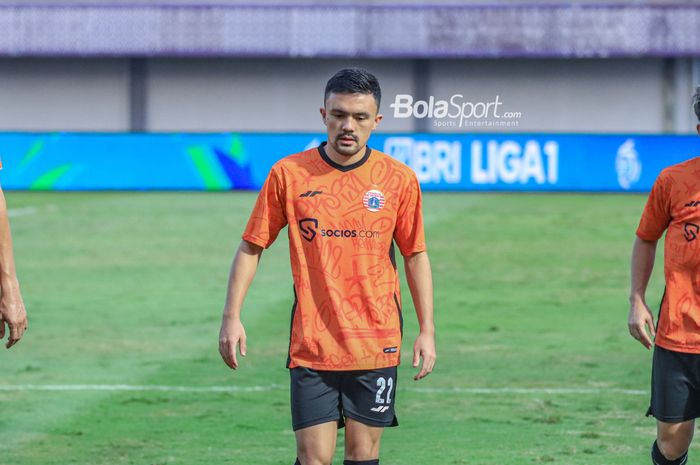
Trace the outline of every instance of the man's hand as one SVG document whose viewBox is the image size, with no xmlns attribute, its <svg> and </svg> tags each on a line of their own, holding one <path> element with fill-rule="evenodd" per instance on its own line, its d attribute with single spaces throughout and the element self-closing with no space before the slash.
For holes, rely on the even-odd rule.
<svg viewBox="0 0 700 465">
<path fill-rule="evenodd" d="M 631 305 L 628 317 L 628 328 L 631 335 L 649 350 L 652 345 L 652 340 L 647 332 L 647 327 L 651 337 L 655 337 L 654 317 L 647 305 L 642 299 L 633 299 Z"/>
<path fill-rule="evenodd" d="M 433 333 L 420 333 L 415 341 L 413 351 L 413 366 L 414 368 L 418 367 L 420 359 L 422 358 L 422 365 L 418 374 L 414 376 L 414 380 L 419 380 L 425 377 L 432 372 L 435 363 L 436 357 L 435 338 Z"/>
<path fill-rule="evenodd" d="M 241 356 L 246 356 L 246 336 L 244 328 L 240 320 L 226 317 L 224 317 L 220 331 L 219 342 L 219 348 L 220 354 L 227 365 L 234 370 L 238 368 L 239 364 L 237 359 L 236 352 L 237 347 L 239 347 Z"/>
<path fill-rule="evenodd" d="M 0 341 L 5 337 L 6 329 L 5 324 L 9 330 L 9 337 L 5 347 L 9 349 L 21 339 L 28 326 L 25 307 L 19 289 L 13 290 L 3 288 L 2 296 L 0 299 Z"/>
</svg>

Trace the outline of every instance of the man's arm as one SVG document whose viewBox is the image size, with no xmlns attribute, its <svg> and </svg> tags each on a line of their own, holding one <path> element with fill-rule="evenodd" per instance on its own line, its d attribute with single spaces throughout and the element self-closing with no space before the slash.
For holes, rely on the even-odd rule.
<svg viewBox="0 0 700 465">
<path fill-rule="evenodd" d="M 243 301 L 256 272 L 263 248 L 250 242 L 243 240 L 240 245 L 233 261 L 229 277 L 228 288 L 219 339 L 219 351 L 226 364 L 233 369 L 237 369 L 239 365 L 236 355 L 236 349 L 238 345 L 242 356 L 246 356 L 246 334 L 240 318 Z"/>
<path fill-rule="evenodd" d="M 433 288 L 431 268 L 427 252 L 420 252 L 409 256 L 404 257 L 406 276 L 416 311 L 420 330 L 413 349 L 413 366 L 418 367 L 420 358 L 424 359 L 419 373 L 413 378 L 417 381 L 432 372 L 436 359 L 435 336 L 435 330 L 433 314 Z"/>
<path fill-rule="evenodd" d="M 0 303 L 0 340 L 4 338 L 6 330 L 5 325 L 9 328 L 9 337 L 6 345 L 8 349 L 21 339 L 27 327 L 27 319 L 25 307 L 21 295 L 14 262 L 11 234 L 4 195 L 0 188 L 0 288 L 1 292 Z"/>
<path fill-rule="evenodd" d="M 651 347 L 652 341 L 646 329 L 651 333 L 651 337 L 655 337 L 654 318 L 645 301 L 645 294 L 647 287 L 654 265 L 657 241 L 649 241 L 636 237 L 633 248 L 631 263 L 631 279 L 630 302 L 630 309 L 628 317 L 628 327 L 630 334 L 649 350 Z"/>
</svg>

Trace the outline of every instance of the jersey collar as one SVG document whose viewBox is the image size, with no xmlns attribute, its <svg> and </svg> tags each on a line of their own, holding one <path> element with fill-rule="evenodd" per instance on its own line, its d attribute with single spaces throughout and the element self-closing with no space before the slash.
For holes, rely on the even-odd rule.
<svg viewBox="0 0 700 465">
<path fill-rule="evenodd" d="M 336 169 L 344 172 L 352 170 L 361 166 L 370 158 L 371 150 L 369 146 L 366 146 L 365 154 L 361 159 L 354 163 L 349 165 L 341 165 L 333 161 L 326 153 L 325 148 L 327 141 L 323 141 L 319 146 L 318 149 L 322 159 L 328 164 L 332 167 Z"/>
</svg>

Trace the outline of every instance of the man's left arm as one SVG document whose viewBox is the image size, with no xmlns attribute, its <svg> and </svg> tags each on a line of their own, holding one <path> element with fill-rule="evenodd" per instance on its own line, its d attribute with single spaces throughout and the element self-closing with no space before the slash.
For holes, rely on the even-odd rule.
<svg viewBox="0 0 700 465">
<path fill-rule="evenodd" d="M 433 288 L 431 268 L 427 252 L 423 251 L 404 257 L 404 263 L 407 280 L 415 307 L 419 325 L 419 334 L 414 344 L 413 353 L 413 366 L 417 368 L 422 357 L 422 367 L 413 380 L 420 380 L 432 372 L 436 360 L 435 331 L 433 312 Z"/>
<path fill-rule="evenodd" d="M 6 330 L 5 324 L 9 329 L 9 337 L 6 345 L 8 349 L 20 340 L 27 327 L 27 319 L 25 307 L 21 295 L 15 268 L 11 235 L 6 204 L 4 196 L 0 188 L 0 310 L 0 340 L 4 338 Z"/>
</svg>

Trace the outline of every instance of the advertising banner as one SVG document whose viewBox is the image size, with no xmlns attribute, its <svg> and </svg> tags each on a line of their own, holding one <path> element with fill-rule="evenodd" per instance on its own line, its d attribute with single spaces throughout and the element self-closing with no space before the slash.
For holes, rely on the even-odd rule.
<svg viewBox="0 0 700 465">
<path fill-rule="evenodd" d="M 210 134 L 127 134 L 59 133 L 1 133 L 0 138 L 0 157 L 3 167 L 0 173 L 0 184 L 6 189 L 53 190 L 259 190 L 273 164 L 282 157 L 317 146 L 327 137 L 322 133 L 292 134 L 232 133 Z M 700 137 L 622 134 L 611 135 L 555 134 L 374 134 L 369 141 L 370 147 L 387 153 L 414 169 L 424 191 L 568 191 L 647 192 L 662 168 L 700 155 Z"/>
</svg>

